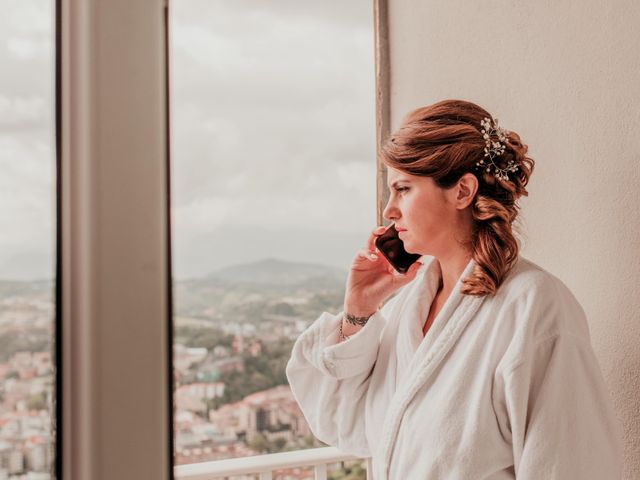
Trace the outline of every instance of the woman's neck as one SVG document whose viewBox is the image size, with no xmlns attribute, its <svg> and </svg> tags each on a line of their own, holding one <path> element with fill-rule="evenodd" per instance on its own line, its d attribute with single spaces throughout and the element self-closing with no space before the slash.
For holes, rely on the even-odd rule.
<svg viewBox="0 0 640 480">
<path fill-rule="evenodd" d="M 459 250 L 461 251 L 452 252 L 448 255 L 443 257 L 437 257 L 440 267 L 441 276 L 440 281 L 440 287 L 438 291 L 438 295 L 444 294 L 446 295 L 452 291 L 472 257 L 471 252 Z"/>
</svg>

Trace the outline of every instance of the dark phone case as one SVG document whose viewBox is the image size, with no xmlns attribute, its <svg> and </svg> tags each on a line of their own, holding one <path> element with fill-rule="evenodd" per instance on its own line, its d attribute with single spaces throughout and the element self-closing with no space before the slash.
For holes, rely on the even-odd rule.
<svg viewBox="0 0 640 480">
<path fill-rule="evenodd" d="M 408 253 L 404 248 L 403 242 L 399 237 L 394 225 L 391 225 L 383 234 L 376 238 L 375 244 L 378 249 L 395 269 L 400 273 L 406 273 L 410 266 L 418 260 L 422 255 Z"/>
</svg>

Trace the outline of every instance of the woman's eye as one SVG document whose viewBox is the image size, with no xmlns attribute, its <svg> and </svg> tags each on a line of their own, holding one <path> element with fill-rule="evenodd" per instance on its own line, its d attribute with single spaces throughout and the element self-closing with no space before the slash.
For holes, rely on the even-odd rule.
<svg viewBox="0 0 640 480">
<path fill-rule="evenodd" d="M 402 192 L 407 191 L 410 189 L 407 187 L 396 187 L 396 189 L 394 189 L 398 192 Z"/>
</svg>

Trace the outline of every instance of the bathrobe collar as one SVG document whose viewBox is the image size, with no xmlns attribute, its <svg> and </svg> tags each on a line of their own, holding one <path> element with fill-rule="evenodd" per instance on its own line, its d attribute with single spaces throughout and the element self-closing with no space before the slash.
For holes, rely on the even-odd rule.
<svg viewBox="0 0 640 480">
<path fill-rule="evenodd" d="M 414 300 L 406 304 L 404 311 L 398 314 L 407 321 L 397 326 L 401 342 L 406 348 L 398 349 L 398 360 L 405 368 L 401 369 L 404 373 L 391 400 L 384 424 L 379 450 L 383 453 L 383 464 L 387 477 L 391 457 L 403 412 L 418 390 L 426 383 L 455 343 L 470 320 L 480 307 L 486 296 L 469 296 L 461 293 L 462 279 L 471 274 L 476 264 L 473 258 L 469 261 L 445 303 L 435 318 L 433 323 L 426 336 L 422 337 L 422 325 L 426 318 L 431 302 L 437 291 L 441 273 L 439 263 L 434 256 L 423 256 L 420 261 L 424 263 L 420 270 L 424 269 L 424 275 L 418 275 L 415 287 L 419 289 L 419 294 L 413 296 Z"/>
</svg>

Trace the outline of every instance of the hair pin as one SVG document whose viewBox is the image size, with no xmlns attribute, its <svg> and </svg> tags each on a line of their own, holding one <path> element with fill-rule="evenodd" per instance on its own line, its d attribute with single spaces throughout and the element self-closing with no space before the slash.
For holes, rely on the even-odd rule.
<svg viewBox="0 0 640 480">
<path fill-rule="evenodd" d="M 485 140 L 484 157 L 476 163 L 476 166 L 483 169 L 487 172 L 491 172 L 491 165 L 495 168 L 494 175 L 497 179 L 508 180 L 508 172 L 514 172 L 519 168 L 514 159 L 510 160 L 505 168 L 500 168 L 493 160 L 505 153 L 508 131 L 498 126 L 498 120 L 497 118 L 492 121 L 489 117 L 485 117 L 481 122 L 481 132 Z M 492 136 L 497 136 L 498 140 L 492 140 Z M 488 162 L 484 161 L 488 157 Z"/>
</svg>

